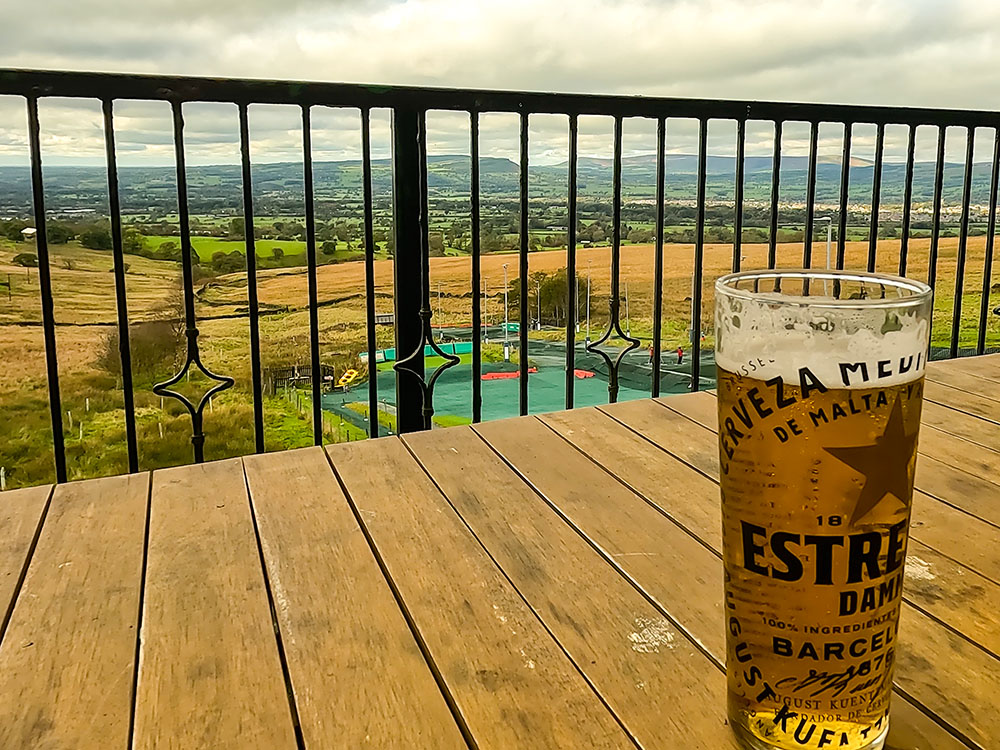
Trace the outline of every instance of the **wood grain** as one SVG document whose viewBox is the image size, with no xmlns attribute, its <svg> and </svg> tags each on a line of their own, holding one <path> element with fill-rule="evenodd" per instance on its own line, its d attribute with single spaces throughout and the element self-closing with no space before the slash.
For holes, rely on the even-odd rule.
<svg viewBox="0 0 1000 750">
<path fill-rule="evenodd" d="M 983 356 L 965 357 L 935 362 L 930 365 L 931 368 L 943 370 L 954 370 L 975 375 L 995 383 L 1000 383 L 1000 354 L 992 354 Z"/>
<path fill-rule="evenodd" d="M 1000 450 L 1000 429 L 993 423 L 937 403 L 930 401 L 925 401 L 922 406 L 922 414 L 921 421 L 924 426 L 930 426 L 994 450 Z M 999 391 L 1000 384 L 996 384 Z"/>
<path fill-rule="evenodd" d="M 467 746 L 387 584 L 321 448 L 312 448 L 246 457 L 244 465 L 306 748 L 463 748 Z"/>
<path fill-rule="evenodd" d="M 692 538 L 680 529 L 675 521 L 632 492 L 587 457 L 588 449 L 577 450 L 565 443 L 561 448 L 550 445 L 542 455 L 534 450 L 543 428 L 522 419 L 519 432 L 494 433 L 496 422 L 477 427 L 502 454 L 582 532 L 695 639 L 704 646 L 721 671 L 725 660 L 724 613 L 722 602 L 722 565 L 718 554 L 702 544 L 676 549 L 679 540 Z M 894 701 L 892 748 L 962 748 L 947 732 L 903 698 Z M 680 480 L 659 483 L 659 491 L 672 497 L 672 517 L 683 518 L 685 507 L 698 504 L 698 486 L 702 497 L 718 495 L 718 489 L 712 482 L 660 453 L 659 463 L 668 465 L 671 476 Z M 547 422 L 580 414 L 582 424 L 593 410 L 580 410 L 543 416 Z M 650 464 L 637 455 L 630 462 L 635 475 L 648 476 Z M 605 434 L 604 445 L 621 445 L 617 433 Z M 569 440 L 587 440 L 574 422 Z M 609 470 L 618 466 L 594 457 Z M 676 565 L 676 557 L 684 556 L 683 566 Z M 607 420 L 612 427 L 622 428 Z"/>
<path fill-rule="evenodd" d="M 654 607 L 572 529 L 468 427 L 412 434 L 405 440 L 442 491 L 594 687 L 643 747 L 738 748 L 726 723 L 725 678 L 680 630 Z M 532 438 L 533 447 L 543 456 L 559 438 L 547 429 Z M 481 428 L 490 433 L 523 429 L 522 422 L 509 420 Z"/>
<path fill-rule="evenodd" d="M 1000 423 L 1000 402 L 972 392 L 962 390 L 935 382 L 925 381 L 924 399 L 932 401 L 995 423 Z"/>
<path fill-rule="evenodd" d="M 240 459 L 228 460 L 156 471 L 153 476 L 141 653 L 135 712 L 134 747 L 138 750 L 189 749 L 249 750 L 295 749 L 296 743 Z"/>
<path fill-rule="evenodd" d="M 149 478 L 147 474 L 114 477 L 60 485 L 55 489 L 38 542 L 0 650 L 0 748 L 127 748 L 131 711 Z M 28 516 L 37 516 L 37 508 Z"/>
<path fill-rule="evenodd" d="M 0 570 L 0 638 L 2 636 L 12 610 L 18 585 L 26 571 L 31 546 L 38 532 L 45 508 L 52 491 L 52 485 L 41 486 L 12 490 L 0 494 Z"/>
<path fill-rule="evenodd" d="M 348 493 L 447 688 L 479 748 L 606 748 L 635 747 L 631 740 L 399 440 L 392 438 L 329 446 L 327 450 Z"/>
<path fill-rule="evenodd" d="M 1000 401 L 1000 382 L 988 380 L 980 376 L 956 367 L 939 366 L 935 363 L 926 369 L 925 376 L 926 380 L 978 395 L 991 400 Z M 1000 378 L 1000 363 L 995 368 L 995 377 Z"/>
</svg>

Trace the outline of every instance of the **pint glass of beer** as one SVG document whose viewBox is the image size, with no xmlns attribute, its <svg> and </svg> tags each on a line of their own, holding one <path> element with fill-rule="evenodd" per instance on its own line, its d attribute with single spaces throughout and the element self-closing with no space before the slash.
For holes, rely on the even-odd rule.
<svg viewBox="0 0 1000 750">
<path fill-rule="evenodd" d="M 756 750 L 818 748 L 861 750 L 882 748 L 886 737 L 925 368 L 931 321 L 931 290 L 927 285 L 898 277 L 849 272 L 772 270 L 729 274 L 716 282 L 716 349 L 727 638 L 728 714 L 741 745 Z"/>
</svg>

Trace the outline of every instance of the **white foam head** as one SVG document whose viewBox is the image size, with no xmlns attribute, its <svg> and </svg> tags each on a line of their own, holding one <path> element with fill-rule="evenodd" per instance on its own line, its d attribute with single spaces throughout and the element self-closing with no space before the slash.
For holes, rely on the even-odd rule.
<svg viewBox="0 0 1000 750">
<path fill-rule="evenodd" d="M 716 281 L 716 363 L 725 370 L 763 380 L 779 377 L 790 383 L 798 383 L 804 366 L 828 388 L 868 388 L 910 382 L 922 376 L 929 344 L 932 292 L 925 284 L 898 277 L 853 272 L 795 271 L 755 271 L 725 276 Z M 776 284 L 792 293 L 774 291 Z"/>
</svg>

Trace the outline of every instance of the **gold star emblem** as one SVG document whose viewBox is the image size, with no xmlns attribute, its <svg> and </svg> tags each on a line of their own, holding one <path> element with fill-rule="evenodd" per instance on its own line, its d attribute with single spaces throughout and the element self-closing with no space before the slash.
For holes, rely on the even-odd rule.
<svg viewBox="0 0 1000 750">
<path fill-rule="evenodd" d="M 852 468 L 864 477 L 864 483 L 850 520 L 852 525 L 869 513 L 890 493 L 905 505 L 910 495 L 910 478 L 908 468 L 917 440 L 917 433 L 906 434 L 902 410 L 901 399 L 897 397 L 882 435 L 871 445 L 824 448 L 827 452 Z"/>
</svg>

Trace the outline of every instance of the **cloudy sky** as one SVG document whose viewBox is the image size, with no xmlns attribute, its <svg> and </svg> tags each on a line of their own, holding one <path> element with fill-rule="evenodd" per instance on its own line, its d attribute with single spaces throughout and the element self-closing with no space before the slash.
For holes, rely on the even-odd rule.
<svg viewBox="0 0 1000 750">
<path fill-rule="evenodd" d="M 35 0 L 6 3 L 0 34 L 0 65 L 10 67 L 293 79 L 579 92 L 1000 109 L 1000 3 L 977 0 L 832 0 L 808 3 L 790 0 L 577 0 L 573 2 L 550 0 L 165 0 L 125 3 L 115 0 Z M 96 102 L 77 105 L 55 100 L 42 102 L 45 163 L 103 163 L 101 126 Z M 172 159 L 167 107 L 158 103 L 121 103 L 117 109 L 122 164 L 170 164 Z M 195 104 L 185 110 L 192 163 L 232 162 L 238 157 L 235 107 Z M 297 112 L 287 107 L 258 107 L 251 111 L 255 160 L 294 160 L 300 153 Z M 357 113 L 329 110 L 314 115 L 316 158 L 349 158 L 358 154 Z M 23 101 L 0 96 L 0 164 L 25 163 Z M 551 163 L 566 157 L 565 118 L 533 117 L 531 159 Z M 496 114 L 483 121 L 484 153 L 516 156 L 516 119 Z M 431 117 L 434 151 L 451 153 L 467 149 L 467 121 L 456 115 Z M 582 123 L 581 151 L 596 155 L 610 153 L 610 122 L 595 118 Z M 626 124 L 626 152 L 651 151 L 652 123 L 633 121 Z M 731 153 L 732 123 L 714 123 L 711 132 L 712 152 Z M 693 153 L 692 130 L 686 122 L 671 128 L 671 151 Z M 770 152 L 770 128 L 762 124 L 750 130 L 750 153 Z M 785 146 L 792 153 L 804 150 L 806 127 L 787 129 Z M 839 153 L 840 127 L 823 127 L 821 149 Z M 374 123 L 375 149 L 383 154 L 387 144 L 387 117 L 377 116 Z M 889 159 L 902 158 L 902 130 L 889 132 Z M 860 155 L 872 142 L 873 127 L 854 132 Z M 958 132 L 948 137 L 949 158 L 959 159 L 963 149 Z M 993 134 L 980 133 L 978 155 L 987 158 Z M 933 133 L 920 133 L 920 153 L 933 153 Z"/>
</svg>

